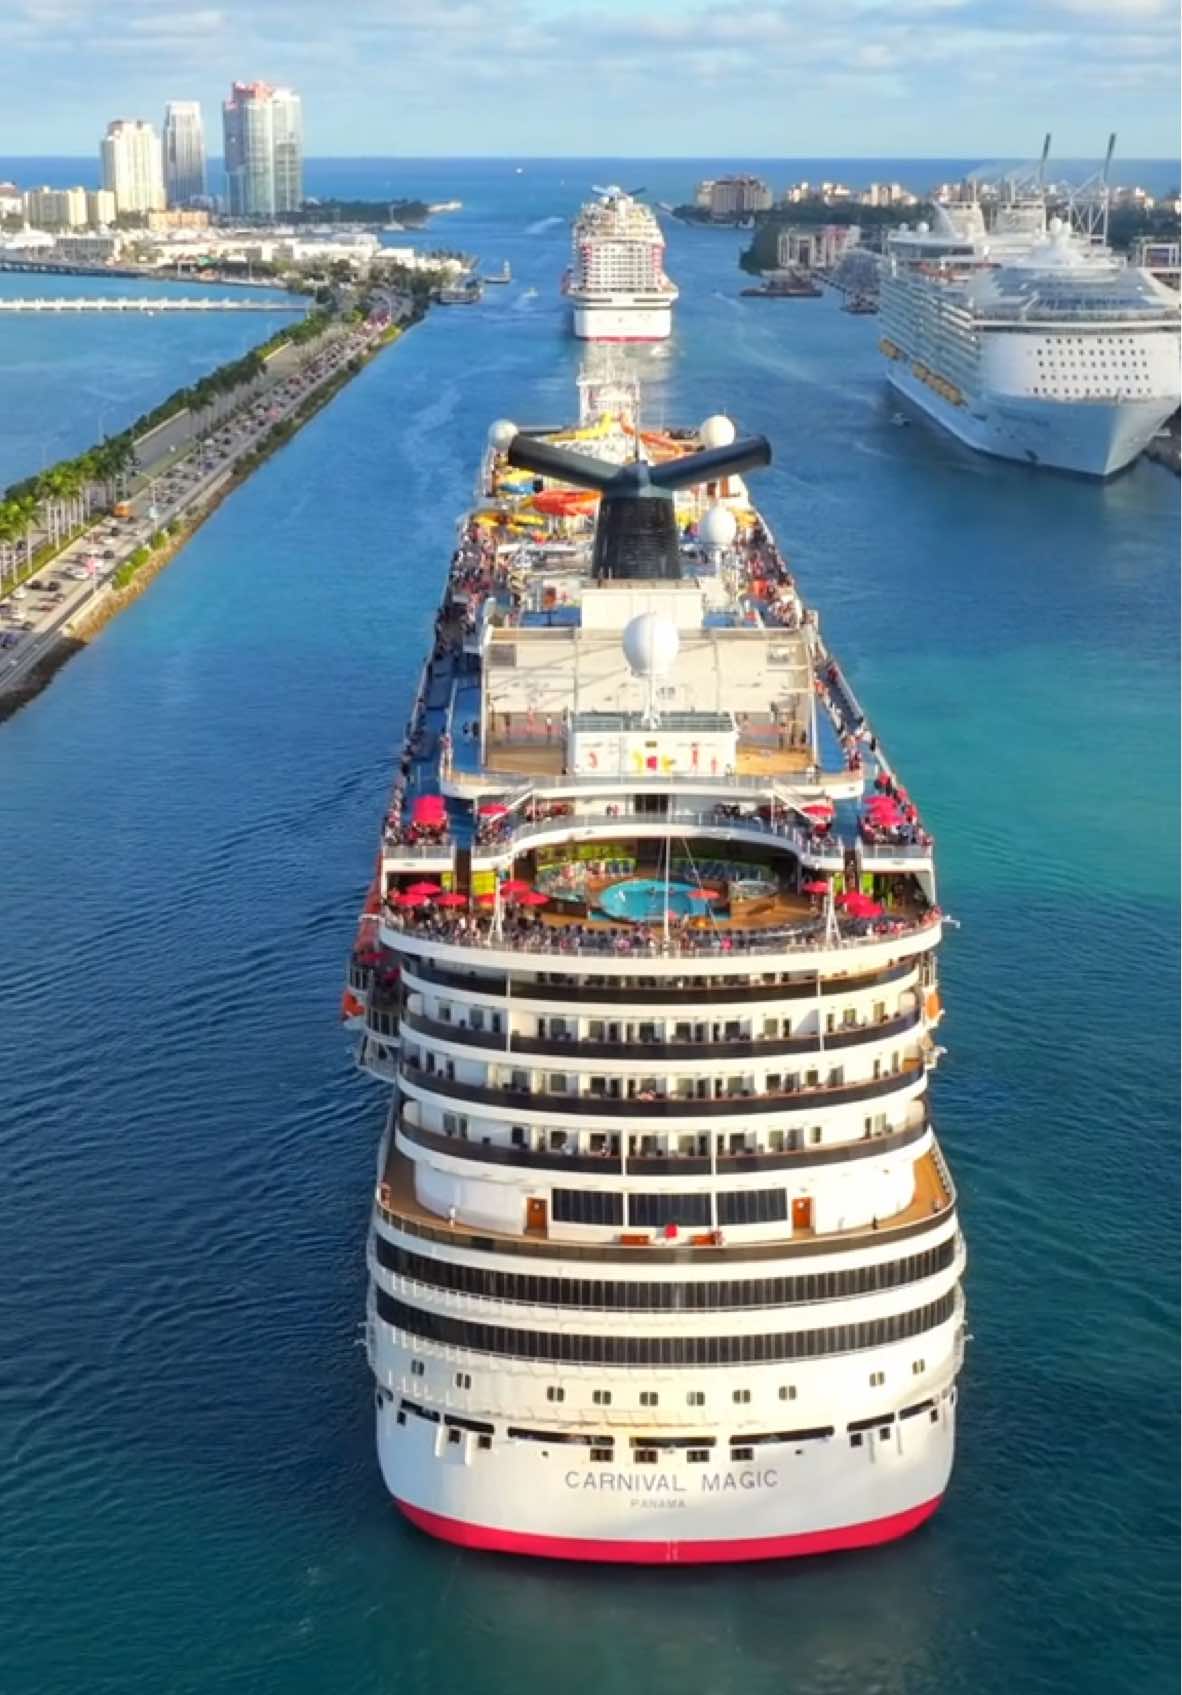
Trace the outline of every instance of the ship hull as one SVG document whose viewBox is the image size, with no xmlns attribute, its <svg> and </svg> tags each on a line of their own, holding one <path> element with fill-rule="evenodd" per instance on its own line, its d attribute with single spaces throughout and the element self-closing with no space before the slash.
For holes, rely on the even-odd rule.
<svg viewBox="0 0 1182 1695">
<path fill-rule="evenodd" d="M 682 1453 L 665 1453 L 652 1468 L 587 1464 L 586 1450 L 556 1442 L 549 1446 L 499 1441 L 485 1452 L 468 1433 L 456 1444 L 440 1425 L 412 1416 L 399 1426 L 393 1400 L 379 1406 L 377 1443 L 384 1483 L 407 1520 L 434 1537 L 473 1549 L 586 1562 L 650 1564 L 731 1563 L 808 1556 L 872 1546 L 905 1537 L 933 1515 L 945 1491 L 953 1462 L 955 1412 L 951 1395 L 941 1399 L 935 1424 L 926 1412 L 882 1438 L 872 1431 L 857 1448 L 842 1434 L 824 1442 L 757 1448 L 752 1462 L 687 1466 Z"/>
<path fill-rule="evenodd" d="M 943 397 L 898 361 L 892 361 L 886 375 L 892 387 L 923 411 L 929 419 L 977 451 L 1027 464 L 1102 478 L 1114 475 L 1137 457 L 1177 406 L 1173 398 L 1135 400 L 1111 403 L 1076 400 L 1065 402 L 985 391 L 959 407 Z"/>
<path fill-rule="evenodd" d="M 626 342 L 658 342 L 668 339 L 672 331 L 672 305 L 655 306 L 605 305 L 582 304 L 576 300 L 572 302 L 572 328 L 576 339 L 589 341 Z"/>
</svg>

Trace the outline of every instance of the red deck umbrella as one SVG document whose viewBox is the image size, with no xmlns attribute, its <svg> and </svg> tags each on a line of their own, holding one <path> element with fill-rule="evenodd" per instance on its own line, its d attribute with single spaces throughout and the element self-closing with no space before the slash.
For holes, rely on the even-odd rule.
<svg viewBox="0 0 1182 1695">
<path fill-rule="evenodd" d="M 405 893 L 426 898 L 432 897 L 441 893 L 441 885 L 430 881 L 424 880 L 411 884 Z"/>
<path fill-rule="evenodd" d="M 870 897 L 857 891 L 852 891 L 847 896 L 843 903 L 846 912 L 852 916 L 859 917 L 872 917 L 881 915 L 883 909 L 881 905 Z"/>
<path fill-rule="evenodd" d="M 442 825 L 447 821 L 446 807 L 443 797 L 439 795 L 424 794 L 416 797 L 413 802 L 411 816 L 414 823 L 426 826 Z"/>
<path fill-rule="evenodd" d="M 519 878 L 511 878 L 502 883 L 501 888 L 502 895 L 508 898 L 514 898 L 534 892 L 532 886 L 527 880 Z"/>
<path fill-rule="evenodd" d="M 489 892 L 477 895 L 476 900 L 476 904 L 482 907 L 490 907 L 494 905 L 496 900 L 496 894 Z"/>
<path fill-rule="evenodd" d="M 442 908 L 458 908 L 467 906 L 469 897 L 457 891 L 449 891 L 440 895 L 435 904 Z"/>
<path fill-rule="evenodd" d="M 546 894 L 538 890 L 528 889 L 517 897 L 519 904 L 531 907 L 535 907 L 548 904 L 550 897 Z"/>
<path fill-rule="evenodd" d="M 426 904 L 428 897 L 421 894 L 416 894 L 412 889 L 401 892 L 394 896 L 395 903 L 401 908 L 415 908 Z"/>
<path fill-rule="evenodd" d="M 687 898 L 696 902 L 713 902 L 718 896 L 718 891 L 702 888 L 689 890 Z"/>
<path fill-rule="evenodd" d="M 818 802 L 805 805 L 802 810 L 808 815 L 817 818 L 829 818 L 833 816 L 835 809 L 831 802 Z"/>
<path fill-rule="evenodd" d="M 508 813 L 509 809 L 506 805 L 498 802 L 489 802 L 481 805 L 478 810 L 480 816 L 493 819 L 504 816 Z"/>
<path fill-rule="evenodd" d="M 801 891 L 810 895 L 823 895 L 829 892 L 829 885 L 827 881 L 816 879 L 801 884 Z"/>
</svg>

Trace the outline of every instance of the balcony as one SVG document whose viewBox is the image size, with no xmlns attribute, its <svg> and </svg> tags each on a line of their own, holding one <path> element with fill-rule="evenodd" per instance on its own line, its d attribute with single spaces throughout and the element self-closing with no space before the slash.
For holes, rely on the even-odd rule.
<svg viewBox="0 0 1182 1695">
<path fill-rule="evenodd" d="M 848 1084 L 806 1087 L 770 1093 L 744 1093 L 704 1099 L 643 1093 L 621 1098 L 592 1094 L 564 1094 L 464 1083 L 413 1063 L 403 1052 L 399 1080 L 443 1098 L 491 1106 L 510 1113 L 528 1111 L 536 1119 L 591 1117 L 645 1120 L 665 1118 L 696 1119 L 766 1113 L 806 1113 L 883 1098 L 922 1084 L 926 1073 L 922 1060 L 910 1060 L 896 1073 Z"/>
<path fill-rule="evenodd" d="M 747 1058 L 767 1059 L 781 1056 L 823 1054 L 901 1036 L 918 1025 L 921 1016 L 917 1009 L 891 1019 L 796 1037 L 734 1037 L 717 1040 L 669 1039 L 600 1041 L 583 1037 L 551 1038 L 522 1034 L 494 1033 L 408 1011 L 401 1018 L 401 1028 L 431 1040 L 515 1055 L 556 1057 L 577 1063 L 587 1059 L 683 1062 L 696 1059 Z"/>
<path fill-rule="evenodd" d="M 622 1134 L 605 1135 L 602 1152 L 582 1152 L 574 1142 L 559 1148 L 527 1148 L 428 1129 L 418 1122 L 418 1103 L 407 1102 L 397 1122 L 397 1132 L 405 1141 L 432 1153 L 501 1169 L 640 1178 L 705 1176 L 730 1178 L 778 1171 L 790 1177 L 804 1169 L 878 1157 L 919 1141 L 931 1128 L 925 1104 L 913 1103 L 904 1125 L 896 1130 L 829 1145 L 813 1145 L 779 1151 L 721 1151 L 715 1144 L 707 1154 L 630 1151 Z M 642 1142 L 651 1138 L 636 1136 L 627 1140 Z"/>
<path fill-rule="evenodd" d="M 819 838 L 792 822 L 774 822 L 757 816 L 726 816 L 722 802 L 700 807 L 677 806 L 665 811 L 633 811 L 569 812 L 509 823 L 494 842 L 479 844 L 473 850 L 473 868 L 485 869 L 503 865 L 531 847 L 602 835 L 661 841 L 668 836 L 691 833 L 708 841 L 750 840 L 779 851 L 788 851 L 811 869 L 840 872 L 844 865 L 844 845 L 835 835 Z"/>
</svg>

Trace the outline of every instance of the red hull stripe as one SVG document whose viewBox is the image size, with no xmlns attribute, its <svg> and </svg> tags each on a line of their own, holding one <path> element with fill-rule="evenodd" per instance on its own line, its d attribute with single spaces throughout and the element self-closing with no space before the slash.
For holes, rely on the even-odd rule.
<svg viewBox="0 0 1182 1695">
<path fill-rule="evenodd" d="M 579 1561 L 650 1564 L 723 1563 L 815 1555 L 876 1545 L 900 1538 L 915 1529 L 936 1511 L 942 1497 L 938 1497 L 909 1510 L 869 1522 L 793 1535 L 728 1540 L 658 1541 L 603 1540 L 540 1535 L 466 1523 L 395 1500 L 401 1511 L 416 1527 L 437 1538 L 472 1549 Z"/>
</svg>

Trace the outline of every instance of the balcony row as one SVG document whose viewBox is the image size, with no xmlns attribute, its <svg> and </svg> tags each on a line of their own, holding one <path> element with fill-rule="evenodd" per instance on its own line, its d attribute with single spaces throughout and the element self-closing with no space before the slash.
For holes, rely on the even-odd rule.
<svg viewBox="0 0 1182 1695">
<path fill-rule="evenodd" d="M 420 1064 L 413 1052 L 402 1051 L 398 1076 L 403 1084 L 447 1099 L 548 1116 L 580 1115 L 645 1119 L 749 1115 L 753 1113 L 811 1113 L 885 1097 L 923 1085 L 926 1065 L 918 1056 L 899 1062 L 898 1069 L 867 1079 L 846 1083 L 839 1068 L 830 1068 L 829 1079 L 822 1083 L 819 1070 L 806 1072 L 803 1081 L 795 1076 L 781 1077 L 778 1086 L 757 1090 L 741 1079 L 713 1080 L 731 1092 L 714 1095 L 711 1080 L 658 1077 L 628 1079 L 636 1086 L 630 1094 L 620 1077 L 590 1078 L 591 1088 L 586 1094 L 532 1088 L 527 1074 L 499 1085 L 461 1081 L 435 1065 L 431 1054 Z"/>
<path fill-rule="evenodd" d="M 502 972 L 450 969 L 416 954 L 403 955 L 403 974 L 406 981 L 523 1002 L 588 1003 L 637 1007 L 664 1007 L 679 1001 L 709 1006 L 810 999 L 851 994 L 899 983 L 914 975 L 920 962 L 915 957 L 875 971 L 803 978 L 798 974 L 772 971 L 727 981 L 708 976 L 678 975 L 663 979 L 644 975 L 581 977 L 572 973 L 541 972 L 532 978 Z"/>
<path fill-rule="evenodd" d="M 828 1026 L 824 1031 L 798 1035 L 739 1033 L 739 1020 L 716 1023 L 681 1021 L 673 1038 L 656 1034 L 656 1025 L 630 1021 L 605 1025 L 602 1020 L 547 1020 L 549 1027 L 564 1023 L 569 1027 L 560 1034 L 542 1035 L 503 1031 L 501 1014 L 494 1013 L 488 1018 L 489 1029 L 456 1019 L 433 1018 L 404 1008 L 400 1016 L 400 1029 L 434 1041 L 517 1055 L 556 1056 L 574 1061 L 595 1060 L 676 1061 L 823 1054 L 902 1036 L 919 1025 L 921 1014 L 917 1008 L 894 1016 Z M 592 1028 L 585 1034 L 577 1026 L 587 1024 Z"/>
<path fill-rule="evenodd" d="M 860 1138 L 825 1144 L 819 1128 L 765 1132 L 658 1134 L 581 1131 L 542 1126 L 512 1126 L 505 1141 L 474 1130 L 465 1116 L 446 1113 L 442 1132 L 425 1126 L 416 1102 L 408 1102 L 395 1122 L 397 1135 L 415 1147 L 452 1158 L 513 1169 L 585 1174 L 600 1177 L 629 1174 L 634 1177 L 735 1177 L 759 1173 L 792 1172 L 883 1156 L 921 1141 L 931 1127 L 925 1106 L 913 1102 L 900 1125 L 891 1128 L 885 1114 L 865 1118 Z"/>
</svg>

